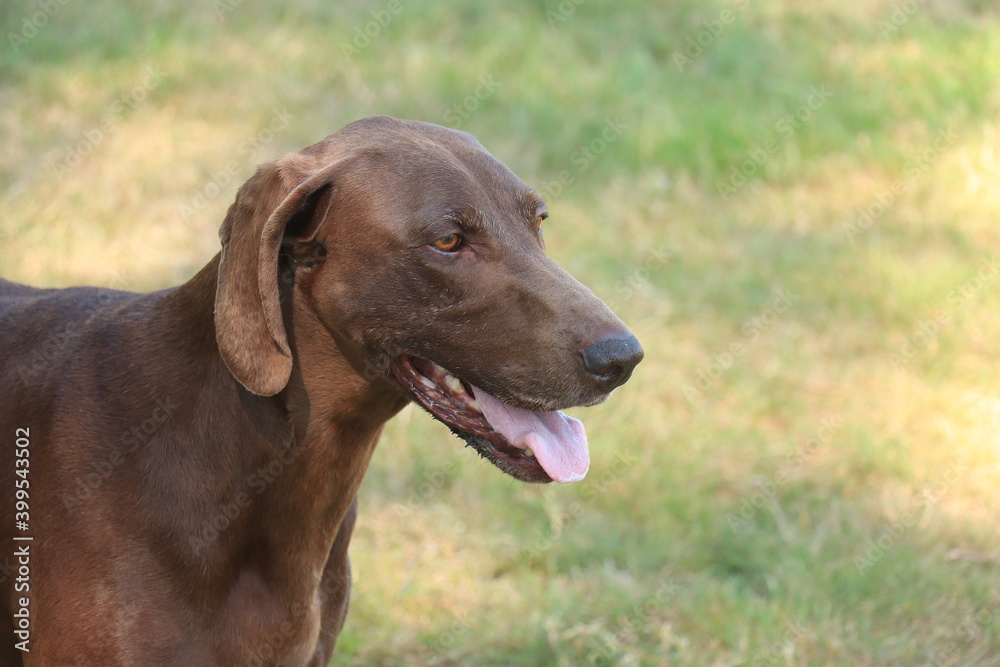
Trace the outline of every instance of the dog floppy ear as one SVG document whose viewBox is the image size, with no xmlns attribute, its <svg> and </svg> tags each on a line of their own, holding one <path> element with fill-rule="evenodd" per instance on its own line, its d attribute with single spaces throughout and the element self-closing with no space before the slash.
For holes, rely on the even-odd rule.
<svg viewBox="0 0 1000 667">
<path fill-rule="evenodd" d="M 222 358 L 235 378 L 254 395 L 271 396 L 281 391 L 288 382 L 293 362 L 282 317 L 278 285 L 278 264 L 281 242 L 289 222 L 305 215 L 325 216 L 330 206 L 334 164 L 318 170 L 308 169 L 308 159 L 300 154 L 292 154 L 278 161 L 263 165 L 240 189 L 220 229 L 222 245 L 214 314 L 217 341 Z"/>
</svg>

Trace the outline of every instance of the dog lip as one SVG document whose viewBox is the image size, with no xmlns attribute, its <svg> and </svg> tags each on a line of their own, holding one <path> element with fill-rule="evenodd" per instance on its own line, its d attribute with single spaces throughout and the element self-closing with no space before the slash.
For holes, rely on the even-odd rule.
<svg viewBox="0 0 1000 667">
<path fill-rule="evenodd" d="M 512 445 L 504 436 L 493 429 L 476 403 L 474 393 L 463 380 L 443 367 L 429 360 L 404 355 L 397 358 L 390 368 L 397 380 L 416 400 L 423 408 L 440 421 L 502 471 L 522 481 L 544 483 L 553 481 L 530 452 Z"/>
</svg>

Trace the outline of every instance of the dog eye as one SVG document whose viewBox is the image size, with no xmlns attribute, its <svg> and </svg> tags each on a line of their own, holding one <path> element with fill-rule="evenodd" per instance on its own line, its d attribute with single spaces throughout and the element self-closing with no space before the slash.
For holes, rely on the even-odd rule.
<svg viewBox="0 0 1000 667">
<path fill-rule="evenodd" d="M 540 230 L 543 222 L 545 220 L 549 217 L 547 212 L 542 212 L 536 216 L 535 225 L 536 230 Z"/>
<path fill-rule="evenodd" d="M 436 248 L 444 252 L 455 252 L 461 245 L 463 240 L 461 236 L 457 234 L 450 234 L 436 240 L 431 244 Z"/>
</svg>

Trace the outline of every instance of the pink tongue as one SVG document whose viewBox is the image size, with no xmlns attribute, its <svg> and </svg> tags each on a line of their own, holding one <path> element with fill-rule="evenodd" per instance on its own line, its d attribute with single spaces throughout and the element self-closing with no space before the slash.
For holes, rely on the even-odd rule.
<svg viewBox="0 0 1000 667">
<path fill-rule="evenodd" d="M 589 453 L 585 430 L 582 422 L 559 411 L 547 412 L 533 412 L 508 405 L 473 386 L 475 398 L 492 428 L 501 434 L 515 447 L 531 449 L 543 469 L 555 482 L 566 483 L 579 481 L 584 478 L 589 468 Z"/>
</svg>

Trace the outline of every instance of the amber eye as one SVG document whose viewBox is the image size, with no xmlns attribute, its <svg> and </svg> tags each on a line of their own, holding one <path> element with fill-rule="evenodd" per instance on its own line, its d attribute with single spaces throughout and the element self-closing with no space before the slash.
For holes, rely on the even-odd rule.
<svg viewBox="0 0 1000 667">
<path fill-rule="evenodd" d="M 548 212 L 542 212 L 536 216 L 535 224 L 536 230 L 540 229 L 544 220 L 548 218 Z"/>
<path fill-rule="evenodd" d="M 446 252 L 455 252 L 462 243 L 462 237 L 457 234 L 450 234 L 440 238 L 433 242 L 432 245 L 439 250 Z"/>
</svg>

